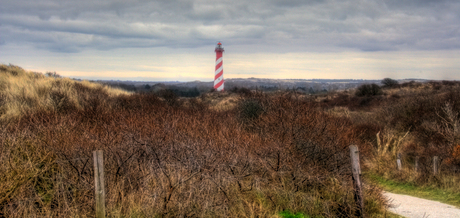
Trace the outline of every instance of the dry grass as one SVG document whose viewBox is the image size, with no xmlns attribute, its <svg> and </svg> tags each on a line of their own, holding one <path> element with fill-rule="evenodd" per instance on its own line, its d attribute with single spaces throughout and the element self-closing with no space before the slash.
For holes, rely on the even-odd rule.
<svg viewBox="0 0 460 218">
<path fill-rule="evenodd" d="M 54 90 L 74 90 L 73 96 L 79 97 L 64 110 L 36 101 L 31 102 L 29 110 L 22 110 L 16 119 L 2 119 L 0 136 L 0 216 L 13 217 L 94 217 L 94 205 L 92 151 L 99 149 L 104 151 L 107 194 L 106 201 L 108 217 L 277 217 L 280 211 L 300 212 L 315 217 L 353 217 L 355 206 L 353 198 L 347 146 L 358 141 L 360 135 L 349 119 L 332 116 L 318 109 L 315 104 L 292 93 L 284 93 L 268 96 L 262 93 L 239 97 L 236 106 L 218 110 L 196 99 L 182 100 L 187 102 L 178 103 L 172 99 L 163 100 L 152 94 L 110 94 L 101 87 L 91 88 L 81 83 L 38 76 L 55 84 L 37 96 L 48 96 Z M 366 187 L 366 213 L 373 218 L 384 214 L 384 202 L 378 189 Z M 370 155 L 371 149 L 367 144 L 360 144 L 363 154 Z M 3 107 L 12 99 L 2 100 Z M 224 99 L 226 94 L 213 94 Z"/>
<path fill-rule="evenodd" d="M 240 95 L 233 93 L 223 92 L 225 93 L 215 92 L 211 92 L 209 93 L 205 93 L 201 95 L 200 99 L 202 103 L 206 105 L 210 108 L 217 111 L 226 111 L 234 109 L 237 105 L 240 99 Z"/>
<path fill-rule="evenodd" d="M 460 84 L 447 82 L 422 84 L 410 83 L 391 89 L 384 89 L 384 95 L 358 97 L 346 92 L 339 92 L 329 96 L 307 96 L 292 92 L 268 94 L 243 90 L 233 93 L 207 93 L 196 99 L 179 98 L 164 92 L 161 98 L 152 94 L 130 93 L 85 81 L 81 82 L 29 72 L 15 66 L 0 65 L 0 217 L 94 217 L 92 150 L 103 149 L 105 156 L 107 199 L 107 215 L 113 217 L 278 217 L 281 211 L 300 212 L 313 217 L 352 217 L 355 209 L 349 170 L 348 148 L 349 144 L 358 144 L 365 168 L 386 178 L 442 188 L 457 192 L 458 172 L 460 165 L 459 113 L 460 109 Z M 385 202 L 377 188 L 366 186 L 365 209 L 369 217 L 383 217 Z M 441 156 L 441 175 L 430 176 L 430 158 L 435 155 Z M 395 160 L 398 153 L 403 153 L 403 171 L 395 171 Z M 421 171 L 413 172 L 414 156 L 420 156 Z"/>
<path fill-rule="evenodd" d="M 109 98 L 121 95 L 128 95 L 129 93 L 121 90 L 108 87 L 100 84 L 83 81 L 79 82 L 66 78 L 49 77 L 38 73 L 28 72 L 19 67 L 10 65 L 0 65 L 0 120 L 7 120 L 17 118 L 29 113 L 33 113 L 37 111 L 42 111 L 55 112 L 72 108 L 83 110 L 87 105 L 87 101 L 93 97 L 94 92 L 98 92 L 99 95 L 105 95 Z M 81 89 L 89 90 L 84 92 Z"/>
</svg>

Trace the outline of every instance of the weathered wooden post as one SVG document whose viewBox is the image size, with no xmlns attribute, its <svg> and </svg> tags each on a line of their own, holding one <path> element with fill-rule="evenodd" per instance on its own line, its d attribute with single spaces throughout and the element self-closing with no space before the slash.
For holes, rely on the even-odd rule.
<svg viewBox="0 0 460 218">
<path fill-rule="evenodd" d="M 101 150 L 96 150 L 98 151 L 93 151 L 94 167 L 95 189 L 96 212 L 96 218 L 104 218 L 105 216 L 105 197 L 104 176 L 104 172 L 103 155 L 103 151 Z"/>
<path fill-rule="evenodd" d="M 399 171 L 402 170 L 401 157 L 402 156 L 401 153 L 398 153 L 397 160 L 397 168 Z"/>
<path fill-rule="evenodd" d="M 359 157 L 359 151 L 357 146 L 355 145 L 351 145 L 350 148 L 350 153 L 352 169 L 352 175 L 354 191 L 354 198 L 357 205 L 357 209 L 356 214 L 357 217 L 364 217 L 363 211 L 364 207 L 364 201 L 362 193 L 361 176 L 360 164 Z"/>
<path fill-rule="evenodd" d="M 414 168 L 417 173 L 419 170 L 419 156 L 416 156 L 415 159 L 415 164 Z"/>
<path fill-rule="evenodd" d="M 438 164 L 439 160 L 438 156 L 434 156 L 433 159 L 433 173 L 435 176 L 438 172 Z"/>
</svg>

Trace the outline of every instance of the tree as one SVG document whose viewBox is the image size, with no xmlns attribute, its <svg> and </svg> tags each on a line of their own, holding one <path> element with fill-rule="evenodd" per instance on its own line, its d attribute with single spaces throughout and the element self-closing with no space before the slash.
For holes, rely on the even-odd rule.
<svg viewBox="0 0 460 218">
<path fill-rule="evenodd" d="M 399 85 L 399 82 L 396 80 L 389 78 L 384 78 L 381 82 L 383 85 L 383 87 L 395 87 Z"/>
<path fill-rule="evenodd" d="M 382 90 L 381 90 L 380 86 L 379 86 L 375 84 L 364 84 L 358 87 L 356 92 L 355 95 L 359 97 L 366 96 L 373 96 L 380 95 L 382 94 Z"/>
<path fill-rule="evenodd" d="M 55 72 L 46 72 L 45 75 L 49 77 L 60 78 L 61 76 Z"/>
</svg>

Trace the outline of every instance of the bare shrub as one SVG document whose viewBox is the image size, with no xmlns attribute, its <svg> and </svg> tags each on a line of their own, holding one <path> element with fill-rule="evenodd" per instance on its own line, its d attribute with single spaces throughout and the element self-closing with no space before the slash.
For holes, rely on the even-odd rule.
<svg viewBox="0 0 460 218">
<path fill-rule="evenodd" d="M 389 78 L 384 78 L 381 82 L 383 85 L 383 87 L 388 88 L 392 88 L 397 87 L 399 86 L 399 82 L 396 80 Z"/>
<path fill-rule="evenodd" d="M 107 216 L 170 217 L 270 217 L 286 209 L 296 212 L 303 212 L 311 216 L 338 217 L 352 217 L 355 206 L 352 193 L 348 154 L 348 146 L 359 140 L 359 133 L 348 118 L 338 118 L 321 111 L 310 101 L 304 100 L 295 93 L 284 93 L 272 96 L 256 93 L 249 98 L 240 97 L 244 108 L 221 111 L 213 110 L 204 105 L 190 100 L 188 105 L 172 105 L 153 94 L 112 95 L 103 88 L 99 89 L 89 88 L 85 85 L 74 85 L 75 94 L 82 109 L 69 109 L 61 113 L 52 111 L 36 110 L 22 116 L 15 122 L 1 122 L 0 139 L 0 213 L 7 217 L 55 217 L 94 216 L 94 183 L 92 163 L 92 150 L 103 150 L 106 176 L 106 195 Z M 384 204 L 377 190 L 366 188 L 367 197 L 366 210 L 370 215 L 382 213 Z M 56 92 L 55 102 L 60 102 L 68 96 Z M 367 144 L 359 144 L 364 156 L 369 154 Z M 241 117 L 251 121 L 252 129 L 248 130 Z"/>
<path fill-rule="evenodd" d="M 374 96 L 383 94 L 382 90 L 381 90 L 380 86 L 379 86 L 375 84 L 364 84 L 360 86 L 359 86 L 356 91 L 355 95 L 359 97 L 366 96 Z"/>
</svg>

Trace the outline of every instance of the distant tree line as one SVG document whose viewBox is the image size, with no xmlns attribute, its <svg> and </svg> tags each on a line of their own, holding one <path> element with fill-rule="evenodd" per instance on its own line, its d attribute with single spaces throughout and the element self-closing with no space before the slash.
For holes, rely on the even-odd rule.
<svg viewBox="0 0 460 218">
<path fill-rule="evenodd" d="M 175 94 L 180 97 L 196 97 L 200 96 L 201 93 L 200 92 L 196 87 L 193 88 L 183 87 L 172 86 L 168 88 L 170 90 Z"/>
</svg>

